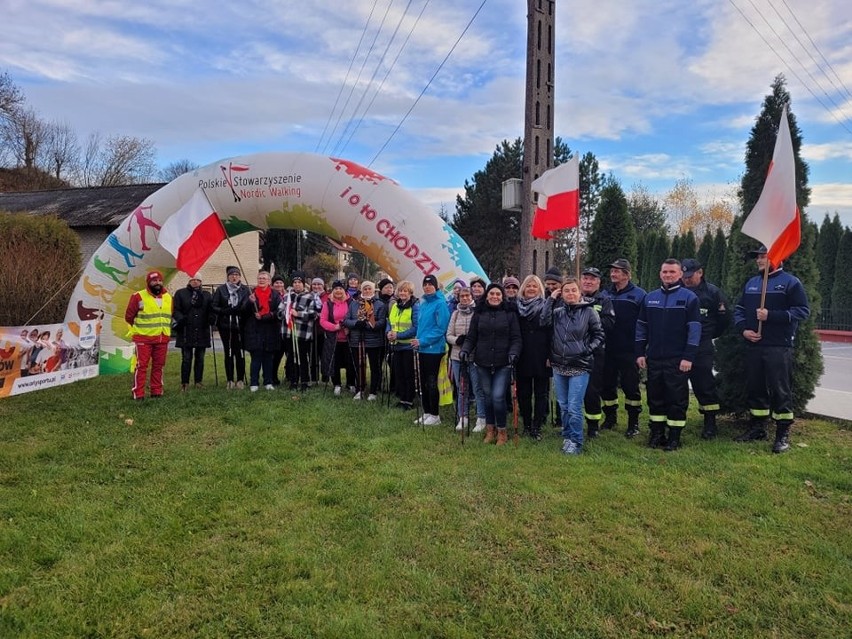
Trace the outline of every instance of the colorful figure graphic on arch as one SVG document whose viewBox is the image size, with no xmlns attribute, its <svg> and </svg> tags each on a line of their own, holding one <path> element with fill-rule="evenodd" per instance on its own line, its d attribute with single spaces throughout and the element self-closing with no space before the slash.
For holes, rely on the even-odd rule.
<svg viewBox="0 0 852 639">
<path fill-rule="evenodd" d="M 158 244 L 159 227 L 202 188 L 231 237 L 250 230 L 274 228 L 301 229 L 319 233 L 354 247 L 389 273 L 397 281 L 408 278 L 418 286 L 426 274 L 434 274 L 442 286 L 448 289 L 455 278 L 469 279 L 475 275 L 484 276 L 483 270 L 465 242 L 436 214 L 391 179 L 348 160 L 304 153 L 267 153 L 227 158 L 183 175 L 148 197 L 128 214 L 120 227 L 122 234 L 103 243 L 92 257 L 75 289 L 66 313 L 66 322 L 73 326 L 95 315 L 104 317 L 101 338 L 101 373 L 129 371 L 132 350 L 123 316 L 130 294 L 144 287 L 146 271 L 156 269 L 164 273 L 167 282 L 176 274 L 175 258 Z"/>
</svg>

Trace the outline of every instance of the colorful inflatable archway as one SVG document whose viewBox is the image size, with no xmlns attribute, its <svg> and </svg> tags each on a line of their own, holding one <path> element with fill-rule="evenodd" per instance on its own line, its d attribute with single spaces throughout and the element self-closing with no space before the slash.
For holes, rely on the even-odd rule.
<svg viewBox="0 0 852 639">
<path fill-rule="evenodd" d="M 103 318 L 101 337 L 101 373 L 128 371 L 132 352 L 123 315 L 131 293 L 144 287 L 146 271 L 160 269 L 169 281 L 176 273 L 175 258 L 157 242 L 158 229 L 200 189 L 204 190 L 231 237 L 252 230 L 280 228 L 309 230 L 347 243 L 378 264 L 396 280 L 409 279 L 418 286 L 426 274 L 434 274 L 442 287 L 449 288 L 454 279 L 485 275 L 466 243 L 437 215 L 392 180 L 350 161 L 305 153 L 265 153 L 224 159 L 179 177 L 144 200 L 101 245 L 88 264 L 72 295 L 65 320 L 73 330 L 81 321 Z M 251 273 L 245 279 L 252 283 Z"/>
</svg>

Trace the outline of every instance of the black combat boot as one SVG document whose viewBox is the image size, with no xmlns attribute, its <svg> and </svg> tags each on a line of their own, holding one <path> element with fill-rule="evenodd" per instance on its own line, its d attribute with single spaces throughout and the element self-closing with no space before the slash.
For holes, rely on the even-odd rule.
<svg viewBox="0 0 852 639">
<path fill-rule="evenodd" d="M 666 427 L 664 422 L 651 422 L 649 425 L 649 429 L 650 433 L 648 441 L 648 447 L 656 449 L 662 448 L 667 444 L 665 430 Z"/>
<path fill-rule="evenodd" d="M 716 412 L 708 412 L 704 413 L 704 425 L 701 434 L 701 438 L 707 440 L 714 439 L 717 435 Z"/>
<path fill-rule="evenodd" d="M 664 449 L 667 452 L 675 451 L 681 447 L 681 433 L 683 429 L 682 427 L 670 427 L 668 430 L 668 434 L 667 443 Z"/>
<path fill-rule="evenodd" d="M 598 433 L 599 427 L 598 428 L 599 420 L 587 419 L 587 438 L 592 439 L 598 437 Z"/>
<path fill-rule="evenodd" d="M 535 421 L 533 421 L 532 427 L 530 431 L 530 437 L 535 441 L 542 441 L 542 423 Z"/>
<path fill-rule="evenodd" d="M 790 449 L 789 437 L 789 433 L 791 426 L 791 422 L 779 422 L 776 427 L 775 441 L 773 445 L 772 452 L 778 454 L 785 452 Z"/>
<path fill-rule="evenodd" d="M 606 430 L 611 430 L 615 428 L 617 424 L 617 406 L 608 406 L 603 408 L 604 414 L 604 420 L 601 426 L 601 429 Z"/>
<path fill-rule="evenodd" d="M 762 441 L 768 439 L 765 420 L 752 419 L 747 430 L 735 438 L 735 442 L 741 442 Z"/>
<path fill-rule="evenodd" d="M 639 434 L 639 413 L 630 412 L 628 415 L 628 426 L 625 435 L 628 438 L 633 438 Z"/>
</svg>

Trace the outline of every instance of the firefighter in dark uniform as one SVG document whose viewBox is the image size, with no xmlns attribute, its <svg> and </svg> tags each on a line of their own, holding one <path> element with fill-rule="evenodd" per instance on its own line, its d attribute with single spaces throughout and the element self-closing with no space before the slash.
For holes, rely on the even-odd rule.
<svg viewBox="0 0 852 639">
<path fill-rule="evenodd" d="M 689 258 L 682 261 L 684 285 L 699 297 L 702 330 L 699 347 L 689 377 L 692 389 L 699 403 L 699 411 L 703 414 L 704 422 L 701 437 L 705 439 L 714 439 L 717 434 L 716 416 L 720 409 L 718 393 L 713 372 L 715 351 L 713 340 L 721 336 L 730 323 L 730 315 L 726 298 L 719 288 L 705 280 L 703 266 L 695 259 Z"/>
<path fill-rule="evenodd" d="M 593 366 L 584 398 L 584 409 L 587 427 L 587 438 L 597 437 L 599 424 L 603 417 L 601 397 L 605 358 L 605 341 L 593 353 Z M 581 293 L 585 300 L 591 303 L 598 313 L 602 326 L 606 332 L 611 330 L 615 323 L 615 315 L 611 301 L 600 289 L 602 277 L 600 271 L 593 267 L 586 267 L 582 272 L 580 284 Z"/>
<path fill-rule="evenodd" d="M 767 439 L 766 421 L 771 416 L 776 425 L 776 434 L 772 452 L 782 453 L 789 449 L 789 432 L 793 422 L 792 376 L 794 341 L 799 323 L 807 319 L 810 314 L 807 296 L 801 281 L 792 275 L 783 271 L 781 263 L 775 268 L 769 261 L 765 246 L 749 254 L 755 258 L 760 273 L 747 281 L 740 299 L 734 310 L 735 327 L 747 342 L 746 362 L 748 385 L 748 405 L 751 416 L 749 428 L 735 440 L 742 442 Z M 768 268 L 765 302 L 761 304 L 764 274 Z"/>
<path fill-rule="evenodd" d="M 625 396 L 625 405 L 628 416 L 628 425 L 625 436 L 629 438 L 635 437 L 639 432 L 639 417 L 641 410 L 641 398 L 639 386 L 639 375 L 635 354 L 636 323 L 642 303 L 646 294 L 644 290 L 636 286 L 630 281 L 631 273 L 631 265 L 627 259 L 619 258 L 610 265 L 610 279 L 613 285 L 605 290 L 605 295 L 611 299 L 615 315 L 615 321 L 611 329 L 606 332 L 606 351 L 602 389 L 601 394 L 604 416 L 603 429 L 613 429 L 617 422 L 617 393 L 619 381 Z"/>
<path fill-rule="evenodd" d="M 636 344 L 637 366 L 647 369 L 647 398 L 650 422 L 650 434 L 648 445 L 653 448 L 664 447 L 667 452 L 680 448 L 681 432 L 685 426 L 689 399 L 688 379 L 701 337 L 701 317 L 698 297 L 683 285 L 681 263 L 670 257 L 662 263 L 660 274 L 662 287 L 648 293 L 643 301 L 636 327 Z M 668 425 L 668 437 L 665 431 Z"/>
</svg>

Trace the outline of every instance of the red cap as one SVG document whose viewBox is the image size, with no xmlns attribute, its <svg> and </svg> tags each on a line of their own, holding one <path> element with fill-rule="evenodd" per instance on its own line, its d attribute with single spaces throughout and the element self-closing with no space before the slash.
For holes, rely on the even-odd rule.
<svg viewBox="0 0 852 639">
<path fill-rule="evenodd" d="M 158 279 L 163 280 L 163 276 L 161 272 L 157 271 L 152 271 L 147 274 L 146 278 L 146 282 L 149 283 L 154 279 Z"/>
</svg>

